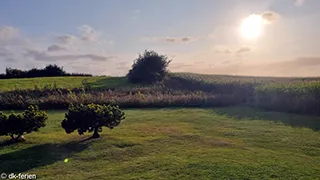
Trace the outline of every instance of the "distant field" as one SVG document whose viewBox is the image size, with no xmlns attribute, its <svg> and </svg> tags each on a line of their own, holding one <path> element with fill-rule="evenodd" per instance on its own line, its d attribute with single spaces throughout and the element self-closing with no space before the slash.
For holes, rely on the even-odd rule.
<svg viewBox="0 0 320 180">
<path fill-rule="evenodd" d="M 160 109 L 138 110 L 124 110 L 127 118 L 119 126 L 111 131 L 104 127 L 101 139 L 81 141 L 92 135 L 79 136 L 76 132 L 72 134 L 66 134 L 59 124 L 64 117 L 65 111 L 50 111 L 47 126 L 36 133 L 26 135 L 27 142 L 13 145 L 0 144 L 0 172 L 13 173 L 35 173 L 38 179 L 64 179 L 68 180 L 79 179 L 115 179 L 119 180 L 136 179 L 155 179 L 159 180 L 178 179 L 182 180 L 201 179 L 248 179 L 298 179 L 313 180 L 320 179 L 320 132 L 311 130 L 320 122 L 320 117 L 301 116 L 290 114 L 260 111 L 255 109 L 239 107 L 232 108 L 198 109 Z M 0 143 L 5 141 L 9 137 L 0 137 Z M 68 157 L 68 162 L 63 161 Z"/>
<path fill-rule="evenodd" d="M 11 79 L 0 79 L 0 91 L 9 91 L 17 89 L 34 89 L 36 86 L 41 89 L 47 86 L 53 87 L 55 85 L 60 88 L 80 88 L 84 87 L 83 81 L 86 81 L 89 86 L 94 89 L 103 88 L 131 87 L 135 86 L 129 83 L 125 77 L 67 77 L 55 77 L 33 78 Z M 278 83 L 283 84 L 297 84 L 315 82 L 320 82 L 320 78 L 288 78 L 266 77 L 235 76 L 219 75 L 193 74 L 195 73 L 171 73 L 171 77 L 176 77 L 187 81 L 204 84 L 205 85 L 216 85 L 237 83 L 262 84 Z"/>
<path fill-rule="evenodd" d="M 65 76 L 67 77 L 55 77 L 33 78 L 11 79 L 0 79 L 0 91 L 9 91 L 17 89 L 34 89 L 35 86 L 37 86 L 41 89 L 45 87 L 45 86 L 49 86 L 53 87 L 55 83 L 57 87 L 62 88 L 79 88 L 84 87 L 83 83 L 81 82 L 86 81 L 87 81 L 89 85 L 93 88 L 110 88 L 129 85 L 128 84 L 125 77 L 71 77 Z"/>
<path fill-rule="evenodd" d="M 194 73 L 173 73 L 172 76 L 190 80 L 195 81 L 197 81 L 205 83 L 230 83 L 234 82 L 249 83 L 261 83 L 265 84 L 272 83 L 294 83 L 311 82 L 315 81 L 320 82 L 320 77 L 268 77 L 250 76 L 246 76 L 218 75 L 198 74 Z"/>
</svg>

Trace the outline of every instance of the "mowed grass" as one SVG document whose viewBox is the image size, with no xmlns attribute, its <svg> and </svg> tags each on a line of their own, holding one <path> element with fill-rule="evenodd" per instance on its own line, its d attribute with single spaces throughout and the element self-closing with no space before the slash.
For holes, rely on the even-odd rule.
<svg viewBox="0 0 320 180">
<path fill-rule="evenodd" d="M 90 133 L 80 137 L 77 133 L 66 134 L 60 125 L 66 111 L 49 111 L 49 118 L 47 122 L 47 126 L 38 132 L 26 135 L 27 141 L 23 143 L 7 145 L 2 144 L 0 150 L 0 172 L 35 173 L 39 179 L 110 179 L 114 180 L 143 179 L 161 179 L 165 180 L 172 179 L 186 180 L 195 179 L 266 179 L 320 179 L 320 132 L 311 129 L 319 125 L 320 117 L 313 117 L 261 111 L 242 107 L 232 108 L 200 109 L 162 109 L 124 110 L 127 117 L 119 126 L 112 130 L 103 129 L 102 138 L 94 140 L 84 140 L 92 135 Z M 5 141 L 9 137 L 1 137 L 0 141 Z M 306 123 L 295 124 L 298 120 Z M 63 161 L 68 157 L 68 162 Z"/>
<path fill-rule="evenodd" d="M 125 77 L 71 77 L 67 76 L 65 77 L 52 77 L 34 78 L 30 78 L 8 79 L 0 79 L 0 91 L 9 91 L 17 89 L 32 89 L 36 86 L 41 89 L 47 86 L 53 87 L 55 83 L 55 86 L 61 88 L 80 88 L 84 87 L 84 86 L 83 82 L 86 81 L 88 85 L 92 88 L 96 89 L 97 88 L 113 88 L 118 87 L 129 86 L 130 85 Z"/>
</svg>

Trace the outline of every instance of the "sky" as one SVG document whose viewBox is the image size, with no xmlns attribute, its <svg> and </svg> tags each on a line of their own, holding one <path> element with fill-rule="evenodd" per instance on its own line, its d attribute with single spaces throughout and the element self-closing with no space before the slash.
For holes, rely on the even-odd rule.
<svg viewBox="0 0 320 180">
<path fill-rule="evenodd" d="M 0 0 L 0 72 L 4 72 L 6 67 L 23 69 L 42 68 L 49 64 L 56 64 L 63 67 L 68 72 L 79 72 L 100 75 L 122 76 L 126 74 L 137 56 L 147 49 L 167 55 L 172 61 L 168 69 L 173 72 L 187 72 L 213 74 L 268 76 L 320 76 L 320 52 L 317 44 L 320 40 L 320 17 L 320 0 L 173 0 L 92 0 L 31 0 L 27 1 L 11 0 Z"/>
</svg>

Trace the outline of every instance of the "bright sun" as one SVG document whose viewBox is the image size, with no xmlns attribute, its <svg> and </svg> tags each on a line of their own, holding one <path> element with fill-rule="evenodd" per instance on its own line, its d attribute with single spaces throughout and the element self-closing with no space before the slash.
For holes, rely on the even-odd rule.
<svg viewBox="0 0 320 180">
<path fill-rule="evenodd" d="M 248 39 L 255 39 L 257 38 L 261 35 L 264 23 L 265 23 L 264 20 L 261 15 L 253 14 L 243 20 L 241 27 L 241 32 L 244 37 Z"/>
</svg>

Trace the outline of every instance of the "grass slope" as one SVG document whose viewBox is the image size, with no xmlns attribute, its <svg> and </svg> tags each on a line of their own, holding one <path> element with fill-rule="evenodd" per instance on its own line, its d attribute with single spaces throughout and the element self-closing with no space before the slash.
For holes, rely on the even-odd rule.
<svg viewBox="0 0 320 180">
<path fill-rule="evenodd" d="M 28 141 L 24 143 L 8 145 L 2 144 L 0 150 L 0 172 L 25 172 L 37 174 L 38 179 L 112 179 L 116 180 L 139 179 L 187 179 L 313 179 L 320 179 L 320 132 L 309 128 L 320 122 L 320 117 L 301 116 L 279 113 L 258 111 L 248 108 L 238 107 L 234 108 L 204 109 L 160 109 L 138 110 L 125 110 L 127 118 L 118 127 L 111 131 L 104 129 L 102 135 L 102 139 L 82 141 L 91 135 L 80 136 L 75 133 L 67 135 L 59 125 L 64 116 L 64 111 L 50 111 L 47 126 L 38 132 L 26 135 Z M 69 159 L 68 163 L 63 162 L 65 158 Z M 0 140 L 3 141 L 8 138 L 1 137 Z"/>
<path fill-rule="evenodd" d="M 65 77 L 52 77 L 34 78 L 30 78 L 8 79 L 0 79 L 0 91 L 10 91 L 16 89 L 32 89 L 36 86 L 35 85 L 39 87 L 40 88 L 44 88 L 45 86 L 49 86 L 53 87 L 55 83 L 57 87 L 62 88 L 80 88 L 84 87 L 83 83 L 81 82 L 86 81 L 93 88 L 108 88 L 121 87 L 130 85 L 127 81 L 125 77 L 71 77 L 67 76 Z"/>
</svg>

